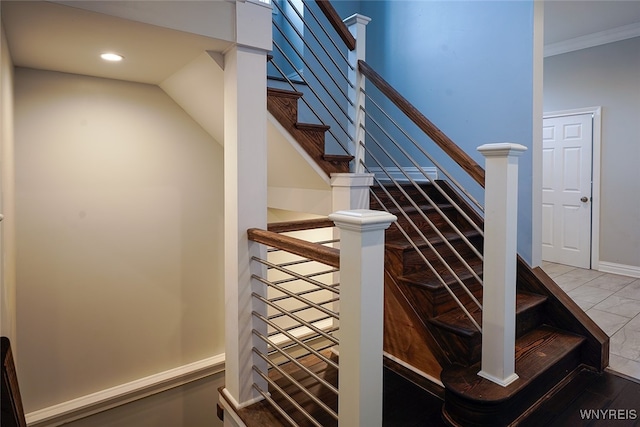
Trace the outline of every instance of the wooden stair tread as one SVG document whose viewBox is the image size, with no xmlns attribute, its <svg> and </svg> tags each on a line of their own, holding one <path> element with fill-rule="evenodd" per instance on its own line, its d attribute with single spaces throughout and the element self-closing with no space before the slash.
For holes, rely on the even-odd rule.
<svg viewBox="0 0 640 427">
<path fill-rule="evenodd" d="M 401 276 L 397 279 L 409 285 L 422 287 L 434 291 L 444 289 L 444 285 L 438 280 L 434 278 L 432 272 L 425 268 L 426 270 Z M 483 268 L 483 264 L 479 258 L 468 260 L 469 265 L 478 276 L 482 278 Z M 474 277 L 470 271 L 465 267 L 461 267 L 456 273 L 459 278 L 463 282 Z M 458 282 L 453 275 L 447 271 L 446 273 L 441 273 L 441 277 L 448 286 Z"/>
<path fill-rule="evenodd" d="M 267 88 L 267 109 L 273 116 L 310 156 L 323 171 L 329 175 L 332 173 L 349 173 L 349 163 L 354 157 L 347 155 L 329 155 L 325 153 L 325 132 L 331 128 L 323 124 L 319 124 L 298 122 L 298 100 L 303 96 L 303 92 L 276 88 Z"/>
<path fill-rule="evenodd" d="M 302 97 L 304 93 L 300 92 L 291 90 L 276 88 L 267 88 L 267 96 L 271 96 L 278 97 L 298 99 Z"/>
<path fill-rule="evenodd" d="M 323 154 L 323 159 L 329 162 L 336 163 L 345 162 L 347 163 L 354 159 L 354 156 L 349 155 L 329 154 Z"/>
<path fill-rule="evenodd" d="M 429 320 L 433 324 L 457 334 L 471 336 L 481 334 L 462 310 L 453 310 L 435 317 Z M 523 313 L 527 310 L 532 309 L 546 302 L 547 297 L 539 295 L 521 292 L 517 292 L 516 297 L 516 315 Z M 478 324 L 482 326 L 482 311 L 475 303 L 466 308 Z M 480 297 L 478 302 L 482 303 L 482 297 Z"/>
<path fill-rule="evenodd" d="M 323 133 L 329 130 L 331 126 L 321 124 L 317 124 L 307 123 L 296 122 L 295 127 L 300 130 L 306 131 L 319 132 L 323 132 Z"/>
<path fill-rule="evenodd" d="M 516 340 L 515 357 L 515 370 L 519 378 L 505 388 L 477 375 L 480 369 L 480 363 L 467 367 L 456 366 L 443 369 L 441 379 L 448 391 L 468 399 L 471 395 L 479 404 L 490 402 L 499 402 L 504 401 L 512 397 L 570 353 L 575 350 L 585 341 L 584 337 L 564 332 L 549 326 L 543 325 Z"/>
<path fill-rule="evenodd" d="M 414 250 L 413 245 L 403 236 L 397 236 L 399 237 L 392 238 L 385 241 L 386 248 L 406 251 L 407 250 Z M 448 241 L 452 243 L 455 241 L 462 240 L 461 236 L 454 231 L 446 231 L 441 233 Z M 425 234 L 425 230 L 421 230 L 429 240 L 432 245 L 443 243 L 443 239 L 436 235 L 431 236 L 430 233 Z M 462 234 L 468 239 L 480 236 L 480 233 L 473 229 L 471 230 L 461 230 Z M 418 241 L 414 241 L 415 245 L 420 249 L 425 249 L 429 248 L 428 244 L 420 237 L 416 236 Z M 410 231 L 415 232 L 415 229 Z"/>
<path fill-rule="evenodd" d="M 434 206 L 430 204 L 421 203 L 417 203 L 418 209 L 413 206 L 402 207 L 403 211 L 408 214 L 413 214 L 419 212 L 419 211 L 427 213 L 437 213 L 437 212 Z M 450 211 L 455 209 L 453 205 L 448 203 L 437 203 L 438 207 L 444 212 Z M 402 216 L 401 210 L 394 206 L 386 206 L 386 210 L 390 213 L 399 217 Z M 378 206 L 378 202 L 372 200 L 371 205 Z"/>
</svg>

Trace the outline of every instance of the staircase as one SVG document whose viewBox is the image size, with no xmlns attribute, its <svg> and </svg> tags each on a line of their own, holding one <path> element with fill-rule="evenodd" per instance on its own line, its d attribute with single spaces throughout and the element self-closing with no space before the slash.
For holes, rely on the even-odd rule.
<svg viewBox="0 0 640 427">
<path fill-rule="evenodd" d="M 585 368 L 600 372 L 608 365 L 609 340 L 605 333 L 539 268 L 531 268 L 521 258 L 517 259 L 515 371 L 519 378 L 505 388 L 477 375 L 480 370 L 482 337 L 481 331 L 483 290 L 481 281 L 484 260 L 478 254 L 483 252 L 483 218 L 448 181 L 414 184 L 397 183 L 390 181 L 379 181 L 371 190 L 371 209 L 388 211 L 399 218 L 385 233 L 385 352 L 400 365 L 418 375 L 445 387 L 433 393 L 445 396 L 441 416 L 447 424 L 459 426 L 502 426 L 522 424 L 545 400 L 571 398 L 561 393 L 562 388 L 572 382 L 575 372 Z M 353 156 L 325 154 L 324 141 L 328 125 L 298 123 L 298 102 L 304 94 L 298 91 L 269 88 L 267 92 L 268 111 L 327 174 L 348 172 Z M 484 186 L 484 170 L 392 88 L 363 61 L 358 61 L 358 70 L 480 185 Z M 368 151 L 376 166 L 384 166 Z M 368 142 L 379 143 L 369 134 Z"/>
<path fill-rule="evenodd" d="M 586 337 L 559 327 L 563 322 L 554 317 L 558 309 L 548 302 L 553 296 L 537 292 L 526 274 L 519 275 L 516 303 L 516 371 L 520 378 L 507 387 L 502 387 L 480 377 L 481 333 L 458 306 L 450 294 L 425 264 L 400 229 L 411 230 L 409 219 L 414 222 L 478 301 L 482 302 L 482 287 L 423 217 L 423 212 L 472 268 L 476 275 L 482 277 L 482 261 L 454 230 L 439 212 L 421 193 L 426 193 L 442 212 L 481 253 L 484 238 L 432 184 L 422 184 L 419 190 L 411 185 L 404 186 L 402 192 L 394 185 L 373 187 L 371 209 L 386 210 L 398 217 L 398 222 L 386 231 L 386 253 L 385 268 L 389 282 L 386 286 L 387 297 L 408 301 L 415 329 L 420 329 L 441 369 L 440 377 L 445 389 L 444 419 L 450 424 L 467 426 L 510 425 L 536 406 L 538 402 L 582 364 L 598 367 L 582 356 L 589 352 Z M 268 89 L 268 110 L 292 135 L 327 174 L 347 171 L 351 156 L 327 156 L 324 152 L 323 139 L 327 126 L 304 124 L 297 122 L 297 102 L 302 93 L 277 89 Z M 481 311 L 448 270 L 416 232 L 408 232 L 410 238 L 480 325 L 482 321 Z M 482 227 L 482 218 L 464 202 L 445 181 L 436 181 L 476 223 Z M 385 340 L 396 341 L 406 330 L 385 324 Z M 413 356 L 397 348 L 391 350 L 392 354 L 411 365 Z M 520 269 L 528 267 L 521 262 Z"/>
<path fill-rule="evenodd" d="M 302 123 L 298 122 L 298 100 L 304 95 L 300 92 L 283 89 L 271 88 L 267 88 L 267 106 L 268 110 L 278 121 L 284 128 L 301 146 L 328 176 L 332 173 L 345 173 L 349 172 L 349 163 L 354 156 L 330 154 L 325 153 L 325 133 L 329 130 L 328 126 L 320 124 Z"/>
<path fill-rule="evenodd" d="M 516 302 L 516 371 L 520 378 L 507 387 L 501 387 L 477 375 L 480 370 L 481 334 L 469 319 L 457 306 L 453 298 L 432 272 L 427 269 L 397 225 L 409 231 L 408 220 L 397 207 L 389 208 L 392 204 L 389 196 L 393 196 L 410 219 L 419 225 L 420 229 L 478 300 L 482 302 L 482 287 L 424 220 L 421 214 L 407 200 L 405 193 L 415 202 L 463 257 L 478 275 L 482 275 L 482 261 L 468 247 L 430 203 L 412 186 L 403 187 L 404 195 L 396 186 L 383 188 L 379 185 L 373 189 L 375 196 L 371 204 L 372 209 L 388 210 L 400 218 L 386 233 L 386 269 L 396 286 L 388 284 L 386 292 L 396 293 L 395 297 L 407 300 L 417 315 L 415 327 L 422 328 L 432 337 L 437 348 L 434 352 L 442 367 L 441 380 L 445 387 L 444 417 L 450 424 L 469 426 L 508 425 L 515 421 L 549 391 L 582 363 L 581 354 L 586 338 L 550 325 L 550 311 L 547 306 L 548 296 L 525 291 L 527 285 L 519 281 Z M 414 233 L 411 238 L 480 325 L 482 321 L 481 311 L 423 241 Z M 482 251 L 482 237 L 430 183 L 420 187 L 477 248 Z M 404 333 L 392 324 L 385 324 L 385 338 L 396 339 L 395 335 Z M 403 353 L 393 355 L 410 363 Z M 440 185 L 452 191 L 443 180 Z M 480 218 L 474 215 L 480 225 Z M 397 354 L 402 349 L 394 349 Z"/>
</svg>

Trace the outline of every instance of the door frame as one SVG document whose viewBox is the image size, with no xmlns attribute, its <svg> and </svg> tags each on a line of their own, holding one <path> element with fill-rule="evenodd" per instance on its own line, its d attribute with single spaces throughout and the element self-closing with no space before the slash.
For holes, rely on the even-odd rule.
<svg viewBox="0 0 640 427">
<path fill-rule="evenodd" d="M 588 114 L 592 114 L 593 119 L 592 140 L 592 152 L 591 179 L 592 185 L 591 194 L 591 246 L 590 250 L 591 256 L 591 269 L 595 270 L 599 270 L 599 247 L 600 225 L 600 196 L 601 170 L 601 132 L 602 106 L 588 107 L 573 109 L 548 112 L 543 112 L 543 119 Z M 539 178 L 542 179 L 542 176 L 543 170 Z"/>
</svg>

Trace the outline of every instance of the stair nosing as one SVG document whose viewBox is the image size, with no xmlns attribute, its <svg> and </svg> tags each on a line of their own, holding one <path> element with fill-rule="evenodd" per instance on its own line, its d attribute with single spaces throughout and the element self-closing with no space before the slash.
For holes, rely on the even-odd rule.
<svg viewBox="0 0 640 427">
<path fill-rule="evenodd" d="M 468 325 L 461 325 L 442 321 L 446 319 L 447 315 L 451 316 L 451 312 L 447 312 L 431 318 L 428 321 L 438 327 L 439 327 L 457 335 L 471 337 L 481 334 L 470 321 L 465 316 L 464 318 L 469 322 Z M 534 298 L 535 300 L 533 304 L 522 304 L 520 305 L 516 304 L 516 316 L 523 313 L 529 309 L 536 309 L 547 301 L 548 297 L 532 293 L 518 291 L 517 294 L 524 294 Z M 471 310 L 469 310 L 472 315 L 477 314 L 480 309 L 474 305 Z M 482 302 L 480 297 L 478 302 Z M 477 323 L 481 324 L 481 320 Z"/>
<path fill-rule="evenodd" d="M 297 99 L 301 98 L 304 94 L 301 92 L 283 89 L 275 88 L 267 88 L 267 94 L 268 96 L 272 96 L 286 98 L 293 98 Z"/>
<path fill-rule="evenodd" d="M 404 251 L 414 249 L 412 244 L 408 242 L 406 238 L 402 235 L 385 241 L 385 247 L 392 249 Z M 438 236 L 433 236 L 433 240 L 428 236 L 424 236 L 429 238 L 429 242 L 433 245 L 439 244 L 443 244 L 445 239 L 451 243 L 462 240 L 462 237 L 453 231 L 448 232 L 456 235 L 448 236 L 443 233 L 445 238 L 444 240 Z M 463 230 L 462 233 L 467 239 L 479 237 L 482 237 L 480 233 L 474 229 L 469 230 Z M 419 249 L 426 249 L 430 246 L 420 237 L 421 242 L 414 242 Z"/>
</svg>

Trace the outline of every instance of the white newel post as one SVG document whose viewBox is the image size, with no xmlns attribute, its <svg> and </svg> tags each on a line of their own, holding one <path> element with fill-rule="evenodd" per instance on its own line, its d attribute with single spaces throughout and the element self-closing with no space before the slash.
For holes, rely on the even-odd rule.
<svg viewBox="0 0 640 427">
<path fill-rule="evenodd" d="M 515 372 L 516 294 L 517 219 L 518 187 L 518 158 L 527 148 L 519 144 L 503 143 L 481 145 L 478 149 L 485 158 L 485 200 L 483 290 L 482 356 L 480 376 L 505 387 L 519 378 Z"/>
<path fill-rule="evenodd" d="M 253 309 L 267 313 L 266 309 L 255 303 L 251 295 L 253 291 L 266 296 L 264 287 L 251 278 L 252 273 L 260 273 L 261 267 L 251 260 L 253 254 L 265 259 L 266 251 L 260 244 L 248 240 L 247 229 L 255 227 L 266 229 L 267 221 L 267 159 L 266 64 L 266 54 L 271 48 L 271 8 L 261 4 L 246 2 L 236 2 L 236 30 L 237 44 L 225 52 L 224 59 L 224 215 L 225 346 L 225 397 L 237 410 L 263 398 L 252 386 L 256 382 L 263 390 L 267 390 L 266 382 L 252 370 L 252 364 L 257 364 L 263 372 L 267 371 L 266 363 L 253 355 L 252 350 L 254 346 L 266 352 L 266 344 L 252 334 L 252 327 L 266 333 L 266 326 L 258 323 L 254 327 L 251 313 Z M 225 426 L 237 426 L 233 411 L 225 411 Z M 225 399 L 220 399 L 222 404 L 226 405 Z"/>
<path fill-rule="evenodd" d="M 355 14 L 344 20 L 352 35 L 356 41 L 356 48 L 349 52 L 348 58 L 350 66 L 348 74 L 348 77 L 353 87 L 349 86 L 348 92 L 348 96 L 351 102 L 348 112 L 353 121 L 349 123 L 349 133 L 353 140 L 350 150 L 350 154 L 354 156 L 354 169 L 351 169 L 356 173 L 363 173 L 364 169 L 363 165 L 365 152 L 364 148 L 360 143 L 364 144 L 365 138 L 364 126 L 365 116 L 363 109 L 365 105 L 365 95 L 364 97 L 365 81 L 364 77 L 358 70 L 358 60 L 365 60 L 366 56 L 366 27 L 371 19 L 365 16 L 359 14 Z"/>
<path fill-rule="evenodd" d="M 384 231 L 397 218 L 393 215 L 383 212 L 367 210 L 337 211 L 329 216 L 341 231 L 340 264 L 340 297 L 342 309 L 340 315 L 339 396 L 339 425 L 349 427 L 373 427 L 382 425 L 383 325 L 384 291 L 383 287 L 384 263 Z"/>
<path fill-rule="evenodd" d="M 333 173 L 331 176 L 332 198 L 332 207 L 333 211 L 344 210 L 365 209 L 369 209 L 369 202 L 370 188 L 373 184 L 374 180 L 374 174 L 368 173 Z"/>
</svg>

